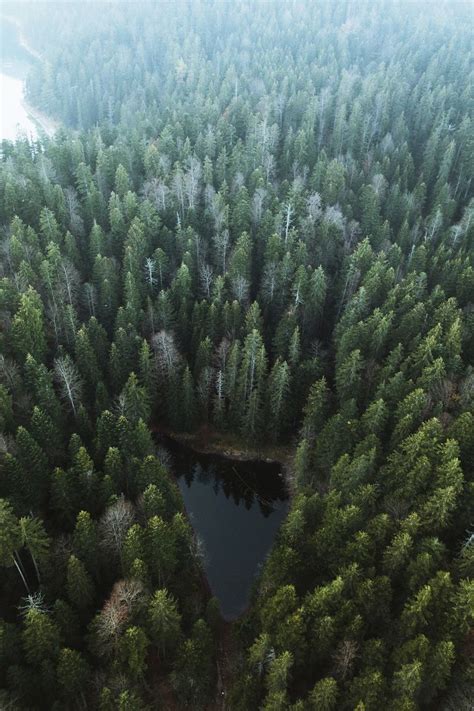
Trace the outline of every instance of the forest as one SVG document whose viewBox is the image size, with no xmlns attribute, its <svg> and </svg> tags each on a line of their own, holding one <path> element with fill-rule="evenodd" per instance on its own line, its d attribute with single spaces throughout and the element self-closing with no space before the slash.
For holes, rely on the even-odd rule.
<svg viewBox="0 0 474 711">
<path fill-rule="evenodd" d="M 230 711 L 470 711 L 474 696 L 474 189 L 472 7 L 469 3 L 380 0 L 287 0 L 258 1 L 180 0 L 173 2 L 4 2 L 37 55 L 26 80 L 27 102 L 61 124 L 55 134 L 0 142 L 0 706 L 7 711 L 226 709 Z M 241 446 L 290 451 L 290 508 L 255 585 L 248 611 L 228 629 L 204 582 L 197 541 L 166 454 L 154 436 L 161 427 L 172 433 L 212 432 Z"/>
</svg>

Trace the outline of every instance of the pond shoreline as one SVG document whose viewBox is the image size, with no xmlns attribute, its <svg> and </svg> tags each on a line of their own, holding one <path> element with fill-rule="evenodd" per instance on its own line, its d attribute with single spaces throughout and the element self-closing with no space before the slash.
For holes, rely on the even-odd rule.
<svg viewBox="0 0 474 711">
<path fill-rule="evenodd" d="M 182 445 L 199 454 L 219 456 L 228 460 L 239 462 L 257 462 L 280 465 L 290 500 L 292 499 L 296 488 L 295 479 L 293 470 L 294 448 L 290 446 L 270 445 L 264 445 L 258 448 L 252 448 L 245 445 L 242 441 L 218 432 L 205 426 L 194 433 L 178 432 L 156 423 L 149 426 L 151 431 Z"/>
<path fill-rule="evenodd" d="M 177 432 L 159 423 L 155 422 L 149 426 L 157 441 L 161 442 L 166 450 L 167 444 L 172 454 L 176 449 L 199 455 L 218 458 L 241 464 L 251 463 L 277 466 L 281 473 L 281 483 L 286 491 L 289 507 L 295 490 L 293 472 L 294 448 L 290 446 L 272 445 L 251 446 L 232 435 L 215 431 L 207 426 L 202 427 L 193 433 Z M 216 647 L 215 667 L 216 677 L 215 699 L 206 708 L 210 711 L 225 711 L 228 707 L 229 695 L 236 677 L 236 661 L 240 653 L 239 642 L 234 633 L 235 629 L 247 616 L 255 603 L 255 588 L 245 606 L 236 617 L 227 617 L 219 604 L 219 620 L 214 631 Z M 198 566 L 201 590 L 205 598 L 218 597 L 212 588 L 206 567 L 201 560 Z M 192 529 L 194 541 L 198 536 L 196 523 L 185 505 L 185 515 Z M 256 573 L 256 580 L 261 576 L 261 570 Z"/>
</svg>

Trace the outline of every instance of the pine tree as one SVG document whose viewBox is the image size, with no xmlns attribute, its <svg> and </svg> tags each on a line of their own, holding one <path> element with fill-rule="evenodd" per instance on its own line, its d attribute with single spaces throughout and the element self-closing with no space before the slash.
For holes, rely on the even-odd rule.
<svg viewBox="0 0 474 711">
<path fill-rule="evenodd" d="M 310 707 L 316 711 L 332 711 L 337 708 L 338 689 L 336 680 L 330 677 L 326 677 L 317 682 L 311 692 L 309 697 Z"/>
<path fill-rule="evenodd" d="M 159 647 L 160 653 L 163 658 L 177 646 L 180 636 L 181 616 L 178 611 L 176 603 L 165 588 L 155 591 L 155 592 L 150 602 L 148 610 L 148 616 L 151 636 L 154 643 Z"/>
<path fill-rule="evenodd" d="M 142 678 L 146 671 L 147 665 L 146 661 L 147 649 L 149 641 L 145 633 L 141 627 L 134 626 L 127 629 L 121 640 L 121 651 L 127 671 L 134 680 L 138 680 Z"/>
<path fill-rule="evenodd" d="M 33 665 L 39 667 L 42 661 L 48 659 L 56 658 L 59 652 L 60 641 L 58 628 L 54 622 L 46 612 L 31 607 L 26 614 L 22 634 L 22 639 L 26 660 Z"/>
<path fill-rule="evenodd" d="M 277 441 L 282 431 L 284 431 L 287 425 L 288 411 L 288 401 L 290 386 L 290 370 L 286 361 L 281 362 L 277 359 L 270 373 L 267 386 L 268 394 L 268 406 L 267 427 L 273 440 Z"/>
<path fill-rule="evenodd" d="M 86 566 L 89 573 L 94 573 L 97 567 L 98 545 L 97 527 L 88 511 L 80 511 L 77 516 L 76 523 L 73 534 L 73 546 L 74 552 L 77 556 Z"/>
<path fill-rule="evenodd" d="M 40 297 L 36 291 L 30 286 L 28 290 L 21 295 L 19 307 L 13 319 L 11 332 L 12 344 L 18 359 L 23 362 L 28 355 L 40 362 L 44 360 L 47 347 L 45 333 L 42 302 Z"/>
<path fill-rule="evenodd" d="M 77 558 L 73 555 L 71 555 L 68 562 L 67 569 L 67 580 L 66 585 L 68 596 L 72 603 L 80 609 L 86 608 L 90 606 L 94 597 L 94 587 L 91 579 L 85 568 L 84 564 Z"/>
<path fill-rule="evenodd" d="M 90 679 L 90 668 L 86 661 L 80 652 L 74 649 L 66 648 L 62 648 L 59 654 L 57 666 L 57 672 L 58 682 L 65 700 L 70 700 L 72 695 L 81 697 L 84 704 L 85 696 L 84 691 Z"/>
</svg>

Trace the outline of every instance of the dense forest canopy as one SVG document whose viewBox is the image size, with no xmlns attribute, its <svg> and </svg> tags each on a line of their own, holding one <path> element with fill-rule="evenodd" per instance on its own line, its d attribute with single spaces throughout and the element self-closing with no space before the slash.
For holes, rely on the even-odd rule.
<svg viewBox="0 0 474 711">
<path fill-rule="evenodd" d="M 61 3 L 4 3 L 4 12 L 17 18 L 35 59 L 27 80 L 27 101 L 62 123 L 53 139 L 2 141 L 0 169 L 1 270 L 0 275 L 0 707 L 10 709 L 90 709 L 130 711 L 172 708 L 291 711 L 469 709 L 473 699 L 474 521 L 474 242 L 471 9 L 467 2 L 294 2 Z M 246 444 L 292 448 L 292 506 L 255 588 L 250 610 L 233 629 L 229 683 L 222 692 L 222 620 L 203 582 L 197 545 L 166 456 L 151 436 L 155 427 L 192 433 L 203 427 Z"/>
</svg>

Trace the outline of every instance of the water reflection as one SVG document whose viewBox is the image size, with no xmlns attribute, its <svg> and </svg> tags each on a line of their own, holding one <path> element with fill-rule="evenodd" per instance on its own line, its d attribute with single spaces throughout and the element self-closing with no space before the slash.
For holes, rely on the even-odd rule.
<svg viewBox="0 0 474 711">
<path fill-rule="evenodd" d="M 260 462 L 235 462 L 222 457 L 197 454 L 179 445 L 171 444 L 173 466 L 190 520 L 204 548 L 204 566 L 212 592 L 219 599 L 223 616 L 227 619 L 235 619 L 244 611 L 248 604 L 252 586 L 267 555 L 288 508 L 288 497 L 279 465 Z"/>
<path fill-rule="evenodd" d="M 196 479 L 199 483 L 212 486 L 213 491 L 216 496 L 221 492 L 237 506 L 243 505 L 249 512 L 255 502 L 259 506 L 262 516 L 267 517 L 278 509 L 278 502 L 285 501 L 287 497 L 278 465 L 255 462 L 247 463 L 239 463 L 229 462 L 222 457 L 212 461 L 206 461 L 205 466 L 199 461 L 192 465 L 184 467 L 185 471 L 181 475 L 189 488 Z"/>
</svg>

